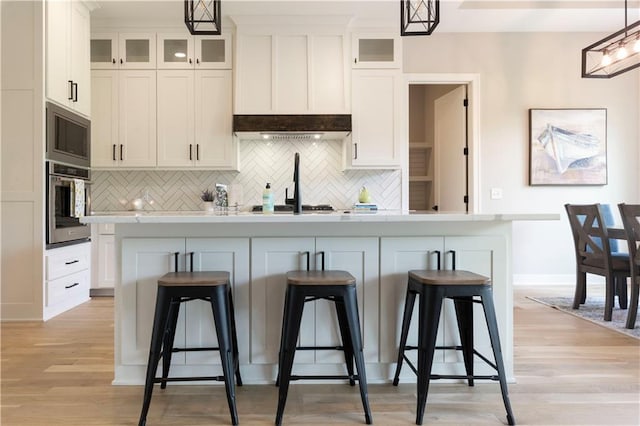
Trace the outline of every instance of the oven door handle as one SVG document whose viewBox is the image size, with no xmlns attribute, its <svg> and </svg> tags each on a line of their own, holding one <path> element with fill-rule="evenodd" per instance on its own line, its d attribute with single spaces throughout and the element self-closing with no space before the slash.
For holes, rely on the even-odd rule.
<svg viewBox="0 0 640 426">
<path fill-rule="evenodd" d="M 50 178 L 54 180 L 55 181 L 61 181 L 73 183 L 77 180 L 81 180 L 85 182 L 85 185 L 89 185 L 92 184 L 92 181 L 83 178 L 77 177 L 79 178 L 73 178 L 65 176 L 54 175 L 50 175 Z"/>
</svg>

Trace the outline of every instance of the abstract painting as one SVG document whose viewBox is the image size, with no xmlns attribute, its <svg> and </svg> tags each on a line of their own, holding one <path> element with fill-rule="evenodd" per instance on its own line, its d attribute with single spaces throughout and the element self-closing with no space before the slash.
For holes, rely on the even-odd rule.
<svg viewBox="0 0 640 426">
<path fill-rule="evenodd" d="M 607 117 L 607 109 L 530 109 L 530 185 L 607 185 L 607 178 L 606 131 Z"/>
</svg>

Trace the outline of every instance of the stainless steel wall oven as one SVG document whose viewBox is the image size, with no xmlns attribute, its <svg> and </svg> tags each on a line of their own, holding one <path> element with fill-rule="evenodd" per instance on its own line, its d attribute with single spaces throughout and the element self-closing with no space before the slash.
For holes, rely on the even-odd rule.
<svg viewBox="0 0 640 426">
<path fill-rule="evenodd" d="M 89 240 L 91 233 L 89 225 L 80 223 L 80 218 L 90 213 L 91 199 L 91 192 L 90 169 L 72 166 L 46 161 L 47 181 L 47 247 L 77 243 Z"/>
</svg>

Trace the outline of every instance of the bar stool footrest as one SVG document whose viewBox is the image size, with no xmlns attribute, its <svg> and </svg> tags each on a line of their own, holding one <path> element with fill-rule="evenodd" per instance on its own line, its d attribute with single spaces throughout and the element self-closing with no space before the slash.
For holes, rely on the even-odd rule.
<svg viewBox="0 0 640 426">
<path fill-rule="evenodd" d="M 209 351 L 220 351 L 220 347 L 200 347 L 196 348 L 172 348 L 172 353 L 181 352 L 188 352 Z"/>
<path fill-rule="evenodd" d="M 291 381 L 298 380 L 355 380 L 359 380 L 359 375 L 348 376 L 350 375 L 291 375 L 290 378 Z"/>
<path fill-rule="evenodd" d="M 223 381 L 225 380 L 224 376 L 201 376 L 199 377 L 182 377 L 164 378 L 166 379 L 160 378 L 155 378 L 152 383 L 175 382 L 198 381 Z"/>
</svg>

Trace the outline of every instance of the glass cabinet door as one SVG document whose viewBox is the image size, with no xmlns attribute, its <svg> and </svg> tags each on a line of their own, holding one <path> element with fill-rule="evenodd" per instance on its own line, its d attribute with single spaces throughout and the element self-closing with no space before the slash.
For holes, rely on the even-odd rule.
<svg viewBox="0 0 640 426">
<path fill-rule="evenodd" d="M 155 35 L 151 34 L 139 34 L 119 34 L 119 55 L 118 64 L 120 68 L 131 69 L 152 69 L 156 67 Z"/>
<path fill-rule="evenodd" d="M 96 34 L 91 37 L 90 46 L 91 69 L 109 69 L 118 68 L 118 39 L 117 34 L 110 33 L 108 34 Z"/>
<path fill-rule="evenodd" d="M 190 34 L 158 34 L 158 69 L 190 69 L 194 67 L 193 38 Z"/>
<path fill-rule="evenodd" d="M 195 56 L 196 68 L 207 69 L 231 69 L 231 45 L 229 36 L 197 36 L 195 39 Z"/>
<path fill-rule="evenodd" d="M 401 64 L 401 57 L 400 38 L 396 36 L 376 35 L 355 35 L 352 41 L 353 60 L 352 64 L 353 68 L 400 68 Z"/>
</svg>

